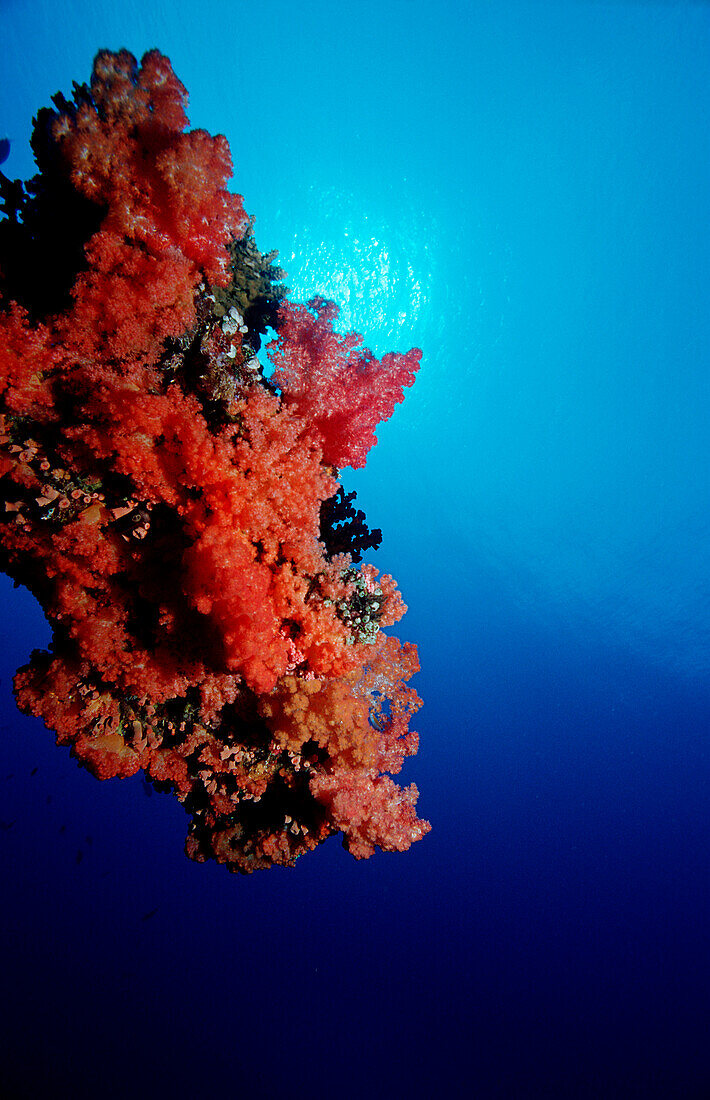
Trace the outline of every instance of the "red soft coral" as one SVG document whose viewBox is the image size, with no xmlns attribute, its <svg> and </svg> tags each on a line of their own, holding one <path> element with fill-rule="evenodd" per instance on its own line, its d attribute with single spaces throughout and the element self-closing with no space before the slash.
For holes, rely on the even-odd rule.
<svg viewBox="0 0 710 1100">
<path fill-rule="evenodd" d="M 16 303 L 11 303 L 9 309 L 0 319 L 0 399 L 3 408 L 12 413 L 43 420 L 52 419 L 54 400 L 50 384 L 51 375 L 58 357 L 51 344 L 51 335 L 46 326 L 39 324 L 30 324 L 25 310 Z"/>
<path fill-rule="evenodd" d="M 248 224 L 240 196 L 228 193 L 224 187 L 233 169 L 225 137 L 212 137 L 204 131 L 182 132 L 187 122 L 184 107 L 186 92 L 172 71 L 168 60 L 154 50 L 145 56 L 140 67 L 126 50 L 114 55 L 104 51 L 97 58 L 91 84 L 93 102 L 83 101 L 77 110 L 58 112 L 52 129 L 75 189 L 107 210 L 101 228 L 86 247 L 90 270 L 79 278 L 74 288 L 75 308 L 62 326 L 64 343 L 77 343 L 83 356 L 107 355 L 122 360 L 136 355 L 154 360 L 161 341 L 184 331 L 194 320 L 192 293 L 202 277 L 218 285 L 228 282 L 229 239 L 241 236 Z"/>
<path fill-rule="evenodd" d="M 333 331 L 332 323 L 337 317 L 337 306 L 322 299 L 313 299 L 305 305 L 284 304 L 281 309 L 278 338 L 269 348 L 275 367 L 272 380 L 281 388 L 284 401 L 317 429 L 322 441 L 324 460 L 336 467 L 364 467 L 368 451 L 377 443 L 374 430 L 380 422 L 390 418 L 396 403 L 403 401 L 404 388 L 412 385 L 421 359 L 419 348 L 404 354 L 389 353 L 379 362 L 370 351 L 362 346 L 362 337 L 354 333 L 342 336 Z"/>
<path fill-rule="evenodd" d="M 97 214 L 71 254 L 84 260 L 58 313 L 33 303 L 0 302 L 0 545 L 8 572 L 34 587 L 54 631 L 53 654 L 37 654 L 15 679 L 18 704 L 44 721 L 94 775 L 104 778 L 144 773 L 171 788 L 193 816 L 186 849 L 194 859 L 214 858 L 243 873 L 276 863 L 287 865 L 341 829 L 354 856 L 369 856 L 376 847 L 402 850 L 429 829 L 414 812 L 415 787 L 402 791 L 388 778 L 418 746 L 408 722 L 420 703 L 407 681 L 419 669 L 415 649 L 381 633 L 406 611 L 393 579 L 359 562 L 364 518 L 335 533 L 339 509 L 326 506 L 340 491 L 335 467 L 363 465 L 378 422 L 389 417 L 417 370 L 420 352 L 374 358 L 355 336 L 334 333 L 335 307 L 320 300 L 276 311 L 271 263 L 250 243 L 237 241 L 247 225 L 240 198 L 225 191 L 232 163 L 226 139 L 186 129 L 185 92 L 166 58 L 152 50 L 139 66 L 131 54 L 101 52 L 89 88 L 76 88 L 74 106 L 59 96 L 41 135 L 49 176 L 33 182 L 41 211 L 52 207 L 53 187 Z M 265 380 L 255 354 L 267 314 L 277 327 L 273 382 Z M 5 286 L 23 274 L 0 256 Z M 0 248 L 18 245 L 18 234 L 0 234 Z"/>
<path fill-rule="evenodd" d="M 336 767 L 330 774 L 316 774 L 311 781 L 310 788 L 315 797 L 326 807 L 336 828 L 343 832 L 345 848 L 358 859 L 371 857 L 377 846 L 386 851 L 404 851 L 430 831 L 430 823 L 417 817 L 415 806 L 418 796 L 416 784 L 401 788 L 385 775 L 376 775 L 367 769 L 345 769 Z"/>
</svg>

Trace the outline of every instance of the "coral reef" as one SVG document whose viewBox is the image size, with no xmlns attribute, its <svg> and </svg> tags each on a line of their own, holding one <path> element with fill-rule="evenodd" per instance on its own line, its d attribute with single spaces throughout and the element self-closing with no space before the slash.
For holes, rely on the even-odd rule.
<svg viewBox="0 0 710 1100">
<path fill-rule="evenodd" d="M 130 53 L 102 51 L 89 82 L 38 113 L 32 141 L 39 172 L 27 185 L 0 176 L 0 566 L 39 598 L 54 633 L 50 652 L 36 652 L 14 680 L 19 708 L 40 718 L 98 779 L 145 773 L 158 788 L 173 791 L 191 817 L 185 851 L 195 860 L 215 859 L 242 873 L 294 860 L 335 833 L 358 859 L 383 850 L 405 850 L 430 829 L 415 813 L 416 787 L 400 788 L 389 778 L 418 747 L 408 722 L 421 703 L 407 682 L 418 669 L 416 648 L 384 633 L 406 610 L 393 579 L 360 562 L 363 551 L 380 543 L 339 483 L 339 468 L 363 465 L 378 423 L 389 416 L 414 378 L 421 352 L 375 358 L 356 335 L 335 332 L 336 306 L 319 298 L 300 306 L 289 301 L 274 254 L 260 254 L 241 198 L 225 189 L 233 167 L 226 138 L 186 129 L 186 93 L 165 57 L 151 50 L 139 65 Z M 267 380 L 256 354 L 269 328 L 273 375 Z"/>
</svg>

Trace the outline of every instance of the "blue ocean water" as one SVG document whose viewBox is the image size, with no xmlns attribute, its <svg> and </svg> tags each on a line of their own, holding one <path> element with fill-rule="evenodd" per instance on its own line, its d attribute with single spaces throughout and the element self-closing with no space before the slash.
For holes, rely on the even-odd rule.
<svg viewBox="0 0 710 1100">
<path fill-rule="evenodd" d="M 394 1097 L 700 1098 L 710 1096 L 708 735 L 710 731 L 709 444 L 710 7 L 703 3 L 362 0 L 346 5 L 294 3 L 0 0 L 0 134 L 12 142 L 4 173 L 25 179 L 34 172 L 28 142 L 33 114 L 57 91 L 87 79 L 97 48 L 161 49 L 190 92 L 190 124 L 226 134 L 260 249 L 277 248 L 295 297 L 331 296 L 376 353 L 421 346 L 425 358 L 416 385 L 379 435 L 366 469 L 343 479 L 385 538 L 374 563 L 397 577 L 410 610 L 397 632 L 420 646 L 421 752 L 405 766 L 433 832 L 408 852 L 355 863 L 333 839 L 292 869 L 243 878 L 184 858 L 185 814 L 179 805 L 135 780 L 98 784 L 13 706 L 11 676 L 50 635 L 35 601 L 3 578 L 0 764 L 4 1077 L 10 1097 L 183 1097 L 235 1089 L 259 1098 Z"/>
</svg>

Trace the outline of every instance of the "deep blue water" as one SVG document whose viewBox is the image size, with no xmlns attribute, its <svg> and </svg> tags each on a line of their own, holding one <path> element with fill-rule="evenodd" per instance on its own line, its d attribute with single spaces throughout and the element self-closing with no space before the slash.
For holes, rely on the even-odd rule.
<svg viewBox="0 0 710 1100">
<path fill-rule="evenodd" d="M 423 347 L 421 374 L 361 473 L 344 477 L 385 539 L 374 563 L 397 576 L 410 609 L 397 633 L 420 645 L 421 751 L 405 768 L 433 832 L 409 852 L 356 863 L 332 840 L 296 867 L 240 878 L 184 859 L 184 810 L 136 780 L 100 784 L 79 769 L 39 722 L 18 715 L 11 694 L 11 675 L 50 634 L 32 598 L 3 580 L 0 731 L 3 1011 L 1 1072 L 11 1097 L 183 1097 L 242 1094 L 257 1098 L 399 1097 L 702 1098 L 710 1096 L 709 549 L 710 6 L 700 3 L 356 2 L 166 3 L 0 0 L 0 135 L 12 140 L 6 175 L 29 177 L 31 116 L 57 91 L 87 78 L 97 48 L 162 49 L 189 90 L 191 125 L 228 134 L 235 162 L 234 188 L 244 195 L 261 250 L 278 248 L 295 296 L 331 295 L 376 352 Z"/>
</svg>

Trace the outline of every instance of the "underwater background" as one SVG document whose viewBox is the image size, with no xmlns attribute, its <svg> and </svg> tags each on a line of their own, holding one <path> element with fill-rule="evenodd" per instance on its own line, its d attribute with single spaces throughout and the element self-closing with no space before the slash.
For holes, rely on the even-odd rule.
<svg viewBox="0 0 710 1100">
<path fill-rule="evenodd" d="M 409 851 L 355 862 L 334 838 L 295 866 L 243 877 L 184 858 L 185 810 L 139 779 L 97 783 L 39 722 L 16 712 L 11 676 L 50 635 L 34 598 L 1 577 L 0 762 L 1 953 L 4 981 L 0 1083 L 8 1097 L 206 1096 L 226 1090 L 264 1097 L 710 1097 L 709 549 L 710 6 L 704 3 L 359 1 L 348 4 L 296 3 L 0 0 L 0 136 L 11 140 L 5 175 L 31 177 L 30 120 L 55 92 L 87 79 L 98 48 L 163 51 L 188 89 L 190 125 L 226 134 L 260 249 L 277 249 L 294 299 L 330 296 L 376 354 L 419 346 L 425 354 L 417 382 L 379 434 L 365 470 L 343 474 L 384 542 L 365 558 L 396 577 L 410 610 L 396 634 L 419 645 L 420 751 L 403 769 L 433 830 Z"/>
</svg>

